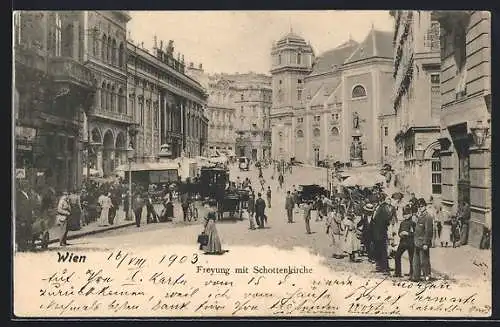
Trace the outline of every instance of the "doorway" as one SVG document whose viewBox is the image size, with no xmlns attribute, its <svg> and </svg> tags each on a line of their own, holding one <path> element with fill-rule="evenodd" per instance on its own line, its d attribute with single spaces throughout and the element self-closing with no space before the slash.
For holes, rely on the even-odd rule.
<svg viewBox="0 0 500 327">
<path fill-rule="evenodd" d="M 314 150 L 314 165 L 317 166 L 319 161 L 320 153 L 320 149 L 317 147 L 315 147 Z"/>
</svg>

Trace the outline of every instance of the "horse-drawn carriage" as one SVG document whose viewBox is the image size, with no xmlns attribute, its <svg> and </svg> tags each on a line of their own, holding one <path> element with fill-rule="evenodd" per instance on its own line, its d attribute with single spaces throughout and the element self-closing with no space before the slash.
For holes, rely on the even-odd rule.
<svg viewBox="0 0 500 327">
<path fill-rule="evenodd" d="M 249 199 L 249 195 L 248 191 L 235 189 L 228 187 L 229 181 L 229 173 L 227 169 L 219 167 L 202 167 L 200 171 L 200 176 L 195 186 L 199 191 L 201 197 L 206 200 L 215 200 L 218 206 L 219 218 L 223 218 L 224 213 L 229 213 L 230 217 L 242 219 L 243 215 L 242 214 L 247 205 Z"/>
</svg>

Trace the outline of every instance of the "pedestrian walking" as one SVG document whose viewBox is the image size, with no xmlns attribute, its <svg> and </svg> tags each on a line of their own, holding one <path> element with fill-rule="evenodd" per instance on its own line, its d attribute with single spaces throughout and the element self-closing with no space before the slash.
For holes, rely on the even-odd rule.
<svg viewBox="0 0 500 327">
<path fill-rule="evenodd" d="M 435 219 L 438 223 L 439 240 L 441 247 L 448 247 L 448 243 L 451 243 L 451 227 L 450 212 L 442 208 L 442 204 L 439 204 L 436 209 Z"/>
<path fill-rule="evenodd" d="M 283 189 L 284 177 L 282 173 L 280 173 L 278 177 L 278 181 L 279 189 L 281 190 Z"/>
<path fill-rule="evenodd" d="M 141 195 L 138 191 L 133 201 L 133 205 L 132 205 L 134 213 L 136 225 L 136 227 L 140 227 L 141 220 L 142 216 L 142 213 L 144 205 L 144 200 Z"/>
<path fill-rule="evenodd" d="M 389 204 L 385 202 L 386 196 L 382 193 L 380 197 L 381 204 L 379 205 L 375 212 L 372 223 L 372 236 L 374 248 L 374 255 L 376 263 L 376 271 L 382 273 L 387 274 L 389 273 L 388 256 L 387 248 L 388 244 L 388 227 L 391 221 L 393 213 L 392 208 Z"/>
<path fill-rule="evenodd" d="M 330 236 L 331 240 L 331 244 L 333 248 L 333 252 L 332 257 L 336 259 L 343 258 L 343 244 L 341 241 L 342 228 L 341 223 L 341 218 L 339 212 L 335 210 L 330 211 L 326 220 L 326 227 L 327 225 L 326 233 Z"/>
<path fill-rule="evenodd" d="M 109 222 L 109 211 L 112 206 L 112 204 L 109 192 L 106 192 L 99 197 L 98 201 L 101 208 L 99 226 L 108 226 Z"/>
<path fill-rule="evenodd" d="M 264 192 L 265 190 L 265 181 L 263 177 L 261 176 L 259 176 L 259 180 L 261 187 L 261 191 Z"/>
<path fill-rule="evenodd" d="M 266 194 L 267 202 L 268 209 L 269 208 L 271 208 L 271 192 L 272 194 L 271 188 L 272 187 L 268 186 Z"/>
<path fill-rule="evenodd" d="M 186 222 L 187 220 L 188 211 L 189 207 L 189 197 L 186 191 L 181 194 L 180 200 L 181 198 L 181 206 L 183 213 L 183 221 Z"/>
<path fill-rule="evenodd" d="M 265 226 L 265 212 L 266 204 L 264 200 L 262 198 L 262 194 L 258 192 L 257 197 L 258 197 L 255 203 L 255 215 L 257 224 L 259 227 L 257 228 L 264 228 Z"/>
<path fill-rule="evenodd" d="M 202 246 L 205 254 L 216 255 L 221 255 L 228 251 L 222 250 L 222 244 L 216 225 L 217 216 L 215 212 L 212 211 L 207 214 L 204 230 L 204 234 L 208 236 L 208 241 L 206 245 Z"/>
<path fill-rule="evenodd" d="M 59 226 L 60 231 L 59 242 L 60 246 L 65 246 L 70 245 L 67 243 L 68 225 L 68 221 L 70 217 L 71 213 L 71 207 L 68 196 L 69 195 L 67 191 L 63 191 L 63 193 L 58 202 L 57 209 L 57 214 L 56 219 Z"/>
<path fill-rule="evenodd" d="M 293 212 L 295 205 L 293 196 L 292 196 L 290 191 L 287 191 L 287 194 L 285 200 L 285 209 L 287 213 L 288 223 L 293 223 Z"/>
<path fill-rule="evenodd" d="M 250 229 L 253 230 L 256 228 L 255 213 L 255 195 L 253 191 L 249 194 L 249 198 L 247 207 L 249 217 Z"/>
<path fill-rule="evenodd" d="M 460 229 L 460 246 L 466 245 L 468 244 L 469 224 L 470 224 L 471 212 L 469 204 L 467 201 L 463 200 L 459 206 L 457 217 L 459 221 L 461 226 Z"/>
<path fill-rule="evenodd" d="M 409 276 L 413 276 L 413 270 L 414 242 L 414 236 L 416 224 L 412 219 L 412 209 L 410 205 L 403 206 L 403 219 L 399 226 L 398 232 L 400 240 L 396 251 L 395 258 L 395 277 L 402 277 L 401 272 L 401 259 L 403 255 L 407 250 L 410 264 Z"/>
<path fill-rule="evenodd" d="M 79 192 L 76 191 L 78 190 L 74 190 L 69 194 L 68 198 L 71 208 L 71 213 L 68 222 L 68 230 L 71 231 L 76 231 L 81 229 L 82 211 L 81 203 L 80 198 Z"/>
<path fill-rule="evenodd" d="M 359 248 L 359 243 L 356 232 L 356 226 L 354 222 L 354 217 L 353 213 L 348 213 L 343 221 L 344 239 L 344 251 L 348 256 L 350 262 L 355 262 L 355 255 Z"/>
<path fill-rule="evenodd" d="M 414 281 L 420 281 L 421 274 L 427 282 L 430 278 L 431 271 L 430 254 L 430 250 L 433 233 L 433 218 L 427 211 L 427 205 L 425 199 L 419 198 L 417 204 L 418 204 L 417 221 L 415 227 L 414 241 L 415 246 L 413 260 L 413 273 L 411 280 Z"/>
<path fill-rule="evenodd" d="M 302 204 L 303 215 L 307 234 L 312 234 L 310 227 L 311 214 L 312 208 L 312 204 L 308 202 L 306 202 Z"/>
</svg>

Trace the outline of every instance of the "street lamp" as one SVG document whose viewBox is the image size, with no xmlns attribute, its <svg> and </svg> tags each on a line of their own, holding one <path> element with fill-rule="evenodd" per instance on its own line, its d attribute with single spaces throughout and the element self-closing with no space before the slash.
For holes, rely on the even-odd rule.
<svg viewBox="0 0 500 327">
<path fill-rule="evenodd" d="M 132 220 L 132 175 L 131 171 L 132 165 L 132 160 L 133 162 L 135 156 L 135 152 L 134 148 L 130 145 L 129 146 L 126 151 L 127 151 L 128 165 L 128 203 L 129 201 L 128 211 L 126 214 L 126 220 Z"/>
<path fill-rule="evenodd" d="M 425 149 L 423 148 L 422 143 L 418 143 L 418 144 L 414 151 L 415 151 L 415 157 L 417 161 L 418 164 L 421 165 L 423 164 L 424 156 Z"/>
<path fill-rule="evenodd" d="M 488 135 L 488 127 L 484 125 L 482 121 L 480 119 L 478 122 L 477 120 L 477 124 L 475 127 L 471 128 L 471 130 L 475 145 L 479 148 L 481 148 L 484 144 Z"/>
</svg>

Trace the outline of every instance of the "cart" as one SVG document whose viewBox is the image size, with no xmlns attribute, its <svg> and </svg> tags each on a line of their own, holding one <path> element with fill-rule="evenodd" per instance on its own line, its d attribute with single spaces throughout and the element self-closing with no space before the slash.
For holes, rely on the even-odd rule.
<svg viewBox="0 0 500 327">
<path fill-rule="evenodd" d="M 229 213 L 229 217 L 232 218 L 238 218 L 243 221 L 243 209 L 241 203 L 241 199 L 240 195 L 236 192 L 233 193 L 225 194 L 221 207 L 219 207 L 219 213 L 221 220 L 223 217 L 224 213 Z"/>
</svg>

